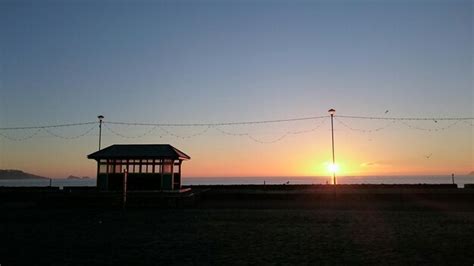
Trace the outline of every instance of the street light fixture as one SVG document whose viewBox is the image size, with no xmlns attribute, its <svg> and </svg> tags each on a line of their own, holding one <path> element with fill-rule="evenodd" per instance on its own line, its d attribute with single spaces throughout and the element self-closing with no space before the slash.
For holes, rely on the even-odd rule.
<svg viewBox="0 0 474 266">
<path fill-rule="evenodd" d="M 328 110 L 328 111 L 331 117 L 331 123 L 332 141 L 332 164 L 333 180 L 333 184 L 335 185 L 337 184 L 336 179 L 335 159 L 334 144 L 334 135 L 333 122 L 333 118 L 336 111 L 335 109 Z"/>
<path fill-rule="evenodd" d="M 101 133 L 102 125 L 104 117 L 103 115 L 99 115 L 97 118 L 99 119 L 99 151 L 101 148 Z"/>
</svg>

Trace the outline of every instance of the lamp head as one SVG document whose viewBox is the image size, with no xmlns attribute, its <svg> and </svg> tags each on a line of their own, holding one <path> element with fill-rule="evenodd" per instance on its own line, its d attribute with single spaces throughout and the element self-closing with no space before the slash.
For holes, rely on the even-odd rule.
<svg viewBox="0 0 474 266">
<path fill-rule="evenodd" d="M 99 115 L 98 118 L 101 122 L 104 117 L 103 115 Z"/>
<path fill-rule="evenodd" d="M 328 111 L 330 115 L 334 115 L 336 111 L 335 109 L 332 109 L 328 110 Z"/>
</svg>

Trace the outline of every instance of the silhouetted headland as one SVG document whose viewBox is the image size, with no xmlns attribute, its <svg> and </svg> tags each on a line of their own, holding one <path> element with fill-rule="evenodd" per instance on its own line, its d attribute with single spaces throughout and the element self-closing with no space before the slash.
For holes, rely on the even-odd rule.
<svg viewBox="0 0 474 266">
<path fill-rule="evenodd" d="M 6 169 L 4 170 L 0 169 L 0 179 L 6 180 L 10 180 L 29 179 L 50 179 L 47 177 L 45 177 L 28 173 L 21 171 L 22 170 Z"/>
<path fill-rule="evenodd" d="M 86 176 L 81 177 L 77 176 L 69 175 L 71 176 L 69 176 L 65 179 L 72 180 L 77 180 L 86 179 L 90 179 L 90 177 Z"/>
</svg>

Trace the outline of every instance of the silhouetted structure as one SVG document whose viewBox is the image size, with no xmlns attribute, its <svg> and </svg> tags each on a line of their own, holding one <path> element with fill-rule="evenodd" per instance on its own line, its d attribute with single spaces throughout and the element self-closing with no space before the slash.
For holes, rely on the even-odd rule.
<svg viewBox="0 0 474 266">
<path fill-rule="evenodd" d="M 97 175 L 97 186 L 99 190 L 115 191 L 119 191 L 123 189 L 123 173 L 125 169 L 128 171 L 127 186 L 127 190 L 179 190 L 181 187 L 181 167 L 182 161 L 191 159 L 188 155 L 168 144 L 135 144 L 131 145 L 113 145 L 86 156 L 90 159 L 96 160 L 98 164 Z"/>
</svg>

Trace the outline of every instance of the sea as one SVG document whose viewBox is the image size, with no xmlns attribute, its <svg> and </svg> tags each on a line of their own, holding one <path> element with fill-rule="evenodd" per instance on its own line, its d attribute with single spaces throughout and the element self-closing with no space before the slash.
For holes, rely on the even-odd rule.
<svg viewBox="0 0 474 266">
<path fill-rule="evenodd" d="M 304 177 L 182 177 L 183 185 L 217 185 L 250 184 L 291 184 L 332 184 L 332 177 L 323 177 L 319 176 L 311 177 Z M 438 175 L 436 176 L 345 176 L 337 177 L 337 184 L 453 184 L 452 175 Z M 0 180 L 0 187 L 36 187 L 53 186 L 62 188 L 66 186 L 96 186 L 96 179 L 34 179 L 12 180 Z M 474 176 L 462 175 L 455 175 L 454 181 L 461 189 L 466 184 L 474 184 Z"/>
</svg>

